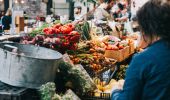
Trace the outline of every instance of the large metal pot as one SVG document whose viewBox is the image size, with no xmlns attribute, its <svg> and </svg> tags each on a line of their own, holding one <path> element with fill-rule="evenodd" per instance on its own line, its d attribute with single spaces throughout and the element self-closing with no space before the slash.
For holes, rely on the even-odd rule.
<svg viewBox="0 0 170 100">
<path fill-rule="evenodd" d="M 49 49 L 41 47 L 37 47 L 32 45 L 26 45 L 14 43 L 0 43 L 0 81 L 1 81 L 10 85 L 20 87 L 35 88 L 39 88 L 41 85 L 47 83 L 45 82 L 49 82 L 54 81 L 59 62 L 62 60 L 62 56 L 59 52 Z"/>
</svg>

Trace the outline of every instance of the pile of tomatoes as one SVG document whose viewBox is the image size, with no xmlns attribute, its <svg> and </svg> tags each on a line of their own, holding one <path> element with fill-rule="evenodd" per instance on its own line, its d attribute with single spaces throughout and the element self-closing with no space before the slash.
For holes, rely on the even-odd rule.
<svg viewBox="0 0 170 100">
<path fill-rule="evenodd" d="M 75 27 L 74 25 L 70 23 L 63 25 L 59 23 L 57 24 L 56 24 L 50 27 L 45 28 L 41 31 L 45 34 L 38 34 L 30 40 L 29 38 L 29 41 L 26 37 L 22 43 L 26 44 L 30 44 L 37 45 L 45 47 L 54 49 L 60 51 L 61 53 L 65 53 L 65 51 L 70 50 L 76 50 L 77 48 L 77 43 L 78 43 L 80 38 L 80 34 L 76 31 L 75 32 Z"/>
</svg>

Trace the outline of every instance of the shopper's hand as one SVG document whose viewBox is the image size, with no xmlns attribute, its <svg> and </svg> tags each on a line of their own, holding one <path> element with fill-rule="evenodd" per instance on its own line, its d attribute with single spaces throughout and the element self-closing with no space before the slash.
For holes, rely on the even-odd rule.
<svg viewBox="0 0 170 100">
<path fill-rule="evenodd" d="M 122 90 L 123 89 L 124 81 L 125 80 L 119 80 L 119 81 L 115 83 L 112 89 L 112 92 L 116 90 Z"/>
<path fill-rule="evenodd" d="M 121 90 L 123 89 L 124 84 L 125 80 L 120 80 L 118 81 L 119 85 L 118 85 Z"/>
</svg>

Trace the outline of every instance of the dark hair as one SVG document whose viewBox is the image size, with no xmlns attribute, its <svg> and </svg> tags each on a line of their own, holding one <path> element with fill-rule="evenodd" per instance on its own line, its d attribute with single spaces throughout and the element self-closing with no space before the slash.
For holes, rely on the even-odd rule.
<svg viewBox="0 0 170 100">
<path fill-rule="evenodd" d="M 108 5 L 110 3 L 115 0 L 105 0 Z"/>
<path fill-rule="evenodd" d="M 119 9 L 122 10 L 124 9 L 124 5 L 120 3 L 117 4 Z"/>
<path fill-rule="evenodd" d="M 78 7 L 74 7 L 80 10 L 82 10 L 82 7 L 80 6 L 76 6 Z"/>
<path fill-rule="evenodd" d="M 150 40 L 148 41 L 152 42 L 154 37 L 161 37 L 159 38 L 166 40 L 169 44 L 170 42 L 170 1 L 164 2 L 164 0 L 151 0 L 146 3 L 140 9 L 137 13 L 137 17 L 138 23 L 142 32 L 143 32 L 145 36 L 147 36 Z"/>
</svg>

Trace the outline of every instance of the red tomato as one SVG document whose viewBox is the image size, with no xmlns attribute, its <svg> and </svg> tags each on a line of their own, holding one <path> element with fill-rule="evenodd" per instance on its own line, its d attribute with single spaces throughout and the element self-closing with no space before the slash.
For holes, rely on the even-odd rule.
<svg viewBox="0 0 170 100">
<path fill-rule="evenodd" d="M 66 25 L 69 26 L 71 28 L 72 28 L 73 31 L 75 28 L 75 26 L 73 24 L 69 23 Z"/>
<path fill-rule="evenodd" d="M 63 34 L 68 34 L 73 30 L 71 28 L 65 25 L 63 26 L 61 26 L 60 29 Z"/>
<path fill-rule="evenodd" d="M 63 42 L 62 45 L 63 48 L 68 48 L 70 43 L 68 42 Z"/>
<path fill-rule="evenodd" d="M 48 28 L 44 28 L 43 31 L 45 34 L 49 29 Z"/>
<path fill-rule="evenodd" d="M 118 48 L 119 46 L 119 49 L 123 49 L 124 47 L 124 46 L 119 44 Z"/>
<path fill-rule="evenodd" d="M 75 43 L 79 41 L 80 37 L 80 35 L 75 35 L 70 38 L 70 42 L 71 42 Z"/>
<path fill-rule="evenodd" d="M 78 35 L 80 34 L 76 31 L 73 31 L 68 34 L 70 35 Z"/>
<path fill-rule="evenodd" d="M 61 30 L 56 28 L 55 30 L 54 28 L 55 33 L 57 34 L 61 33 Z"/>
<path fill-rule="evenodd" d="M 62 26 L 59 22 L 57 25 L 56 23 L 53 27 L 58 29 Z"/>
<path fill-rule="evenodd" d="M 51 28 L 46 28 L 42 31 L 47 35 L 49 35 L 54 33 L 53 29 Z"/>
<path fill-rule="evenodd" d="M 77 48 L 77 44 L 72 44 L 74 45 L 71 45 L 69 49 L 72 50 L 76 50 Z"/>
</svg>

